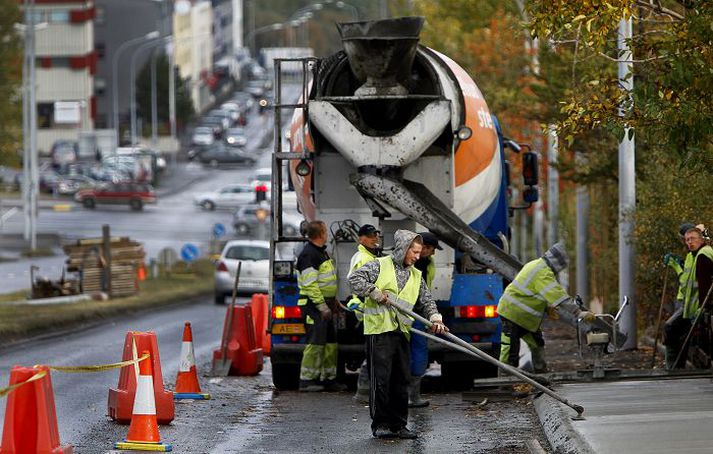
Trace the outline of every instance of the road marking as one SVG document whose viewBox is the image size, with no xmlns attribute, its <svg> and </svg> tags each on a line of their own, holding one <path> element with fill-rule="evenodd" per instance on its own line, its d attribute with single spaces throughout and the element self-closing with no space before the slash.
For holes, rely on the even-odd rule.
<svg viewBox="0 0 713 454">
<path fill-rule="evenodd" d="M 68 212 L 72 210 L 73 205 L 71 204 L 56 204 L 52 206 L 53 210 L 57 212 Z"/>
</svg>

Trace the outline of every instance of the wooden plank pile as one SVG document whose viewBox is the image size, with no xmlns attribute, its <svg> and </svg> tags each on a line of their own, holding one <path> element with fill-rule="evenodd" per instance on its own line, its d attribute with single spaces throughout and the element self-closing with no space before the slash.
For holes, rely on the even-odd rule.
<svg viewBox="0 0 713 454">
<path fill-rule="evenodd" d="M 138 292 L 137 269 L 144 264 L 145 253 L 141 244 L 131 240 L 127 237 L 110 237 L 108 243 L 102 238 L 94 238 L 77 240 L 75 244 L 66 245 L 63 248 L 68 257 L 66 262 L 68 271 L 80 273 L 82 293 L 87 293 L 107 291 L 111 297 L 132 295 Z M 105 271 L 107 263 L 111 264 L 111 278 L 106 280 Z M 109 244 L 109 259 L 107 261 L 106 244 Z"/>
</svg>

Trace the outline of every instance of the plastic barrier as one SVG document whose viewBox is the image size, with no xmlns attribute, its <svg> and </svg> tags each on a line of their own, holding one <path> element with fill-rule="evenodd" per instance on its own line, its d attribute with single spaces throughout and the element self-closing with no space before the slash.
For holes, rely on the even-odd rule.
<svg viewBox="0 0 713 454">
<path fill-rule="evenodd" d="M 128 360 L 138 357 L 137 351 L 148 351 L 151 356 L 153 375 L 153 385 L 157 415 L 158 424 L 168 424 L 174 419 L 175 411 L 173 396 L 172 392 L 164 389 L 158 345 L 155 333 L 151 332 L 135 332 L 129 331 L 126 336 L 123 354 L 123 359 Z M 108 397 L 108 416 L 122 424 L 129 424 L 131 420 L 136 390 L 137 379 L 139 366 L 135 365 L 121 368 L 117 389 L 110 389 Z"/>
<path fill-rule="evenodd" d="M 263 350 L 257 345 L 253 320 L 251 304 L 249 303 L 244 306 L 235 306 L 233 309 L 233 314 L 231 326 L 226 326 L 228 325 L 230 306 L 226 312 L 226 317 L 223 329 L 228 330 L 227 337 L 224 331 L 223 337 L 228 339 L 226 357 L 232 361 L 229 375 L 238 376 L 249 376 L 259 374 L 263 367 Z M 213 357 L 214 361 L 224 359 L 221 355 L 221 349 L 214 350 Z"/>
<path fill-rule="evenodd" d="M 61 446 L 59 436 L 52 384 L 48 366 L 23 367 L 15 366 L 11 369 L 10 385 L 24 384 L 14 389 L 8 396 L 0 454 L 29 453 L 70 454 L 74 451 L 71 445 Z"/>
<path fill-rule="evenodd" d="M 267 331 L 268 321 L 268 296 L 265 294 L 254 294 L 250 303 L 253 313 L 253 320 L 255 328 L 256 342 L 258 346 L 262 347 L 264 355 L 269 356 L 271 342 L 270 335 Z"/>
</svg>

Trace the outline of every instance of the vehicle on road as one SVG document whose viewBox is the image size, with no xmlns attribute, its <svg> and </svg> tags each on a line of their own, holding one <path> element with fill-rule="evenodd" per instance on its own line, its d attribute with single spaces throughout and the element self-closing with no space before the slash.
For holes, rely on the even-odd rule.
<svg viewBox="0 0 713 454">
<path fill-rule="evenodd" d="M 238 285 L 238 293 L 267 293 L 269 280 L 269 268 L 270 246 L 269 241 L 245 240 L 233 240 L 226 243 L 216 264 L 215 277 L 215 304 L 225 304 L 225 298 L 232 294 L 238 262 L 241 262 L 241 273 Z"/>
<path fill-rule="evenodd" d="M 208 116 L 211 116 L 221 118 L 223 121 L 224 130 L 226 130 L 232 126 L 234 122 L 232 115 L 228 110 L 218 109 L 214 109 L 208 112 Z"/>
<path fill-rule="evenodd" d="M 209 127 L 212 131 L 215 139 L 221 138 L 225 130 L 224 121 L 221 117 L 211 116 L 206 116 L 201 118 L 199 122 L 199 126 Z"/>
<path fill-rule="evenodd" d="M 157 197 L 153 188 L 149 184 L 126 182 L 106 184 L 96 188 L 79 190 L 75 195 L 75 200 L 83 205 L 86 209 L 93 209 L 99 204 L 111 204 L 118 205 L 127 204 L 133 211 L 141 211 L 146 204 L 153 204 L 157 202 Z"/>
<path fill-rule="evenodd" d="M 53 144 L 50 150 L 49 154 L 53 169 L 62 169 L 71 164 L 77 162 L 79 150 L 78 144 L 76 141 L 66 140 L 56 140 Z"/>
<path fill-rule="evenodd" d="M 247 145 L 247 138 L 245 134 L 244 128 L 231 128 L 226 131 L 225 136 L 225 141 L 228 145 L 236 147 L 243 147 Z"/>
<path fill-rule="evenodd" d="M 242 148 L 227 146 L 220 142 L 216 142 L 204 151 L 197 155 L 197 159 L 202 163 L 216 168 L 219 164 L 237 164 L 254 165 L 257 161 L 257 157 Z"/>
<path fill-rule="evenodd" d="M 72 175 L 68 175 L 62 176 L 58 179 L 56 187 L 56 192 L 62 195 L 71 195 L 82 189 L 88 189 L 98 187 L 99 182 L 87 176 L 79 174 Z"/>
<path fill-rule="evenodd" d="M 255 185 L 247 184 L 232 184 L 221 188 L 215 191 L 199 194 L 194 197 L 194 204 L 200 206 L 204 209 L 209 210 L 213 210 L 223 208 L 235 208 L 244 205 L 256 202 L 256 196 Z"/>
<path fill-rule="evenodd" d="M 248 93 L 255 98 L 259 98 L 263 96 L 265 92 L 264 84 L 262 80 L 252 80 L 248 81 L 244 89 L 246 93 Z"/>
<path fill-rule="evenodd" d="M 209 145 L 213 143 L 215 139 L 212 128 L 207 126 L 199 126 L 194 129 L 191 141 L 192 145 Z"/>
<path fill-rule="evenodd" d="M 258 232 L 261 222 L 265 227 L 265 234 L 269 233 L 272 226 L 271 220 L 272 216 L 270 206 L 266 202 L 259 204 L 253 203 L 240 206 L 233 215 L 233 226 L 237 235 L 243 236 L 254 235 Z M 283 211 L 282 219 L 283 221 L 283 233 L 285 236 L 294 237 L 299 235 L 301 222 L 304 218 L 297 213 L 292 211 Z M 265 210 L 259 214 L 258 210 Z M 265 216 L 262 220 L 260 215 Z"/>
</svg>

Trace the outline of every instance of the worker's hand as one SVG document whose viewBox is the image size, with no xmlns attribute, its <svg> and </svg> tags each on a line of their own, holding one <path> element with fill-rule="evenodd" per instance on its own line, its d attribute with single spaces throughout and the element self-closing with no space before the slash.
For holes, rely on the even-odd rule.
<svg viewBox="0 0 713 454">
<path fill-rule="evenodd" d="M 320 313 L 323 319 L 327 321 L 331 320 L 332 316 L 332 311 L 331 311 L 326 303 L 321 303 L 316 306 Z"/>
<path fill-rule="evenodd" d="M 449 332 L 449 329 L 445 325 L 442 320 L 441 314 L 437 313 L 431 316 L 429 320 L 432 324 L 429 329 L 430 332 L 437 334 L 443 334 Z"/>
<path fill-rule="evenodd" d="M 579 319 L 583 320 L 588 323 L 592 323 L 596 320 L 596 316 L 593 312 L 589 311 L 581 311 L 578 316 Z"/>
<path fill-rule="evenodd" d="M 552 319 L 553 320 L 557 320 L 560 318 L 557 307 L 555 306 L 550 306 L 548 305 L 546 309 L 547 314 L 548 318 Z"/>
<path fill-rule="evenodd" d="M 361 305 L 361 301 L 358 297 L 353 297 L 348 301 L 346 306 L 348 310 L 353 312 L 359 310 Z"/>
<path fill-rule="evenodd" d="M 375 301 L 379 304 L 385 304 L 388 302 L 388 298 L 386 294 L 385 294 L 379 289 L 375 287 L 369 294 L 369 297 Z"/>
<path fill-rule="evenodd" d="M 681 258 L 676 255 L 671 253 L 668 253 L 663 256 L 663 263 L 667 266 L 672 266 L 674 263 L 680 265 L 678 266 L 683 266 L 683 262 Z"/>
</svg>

